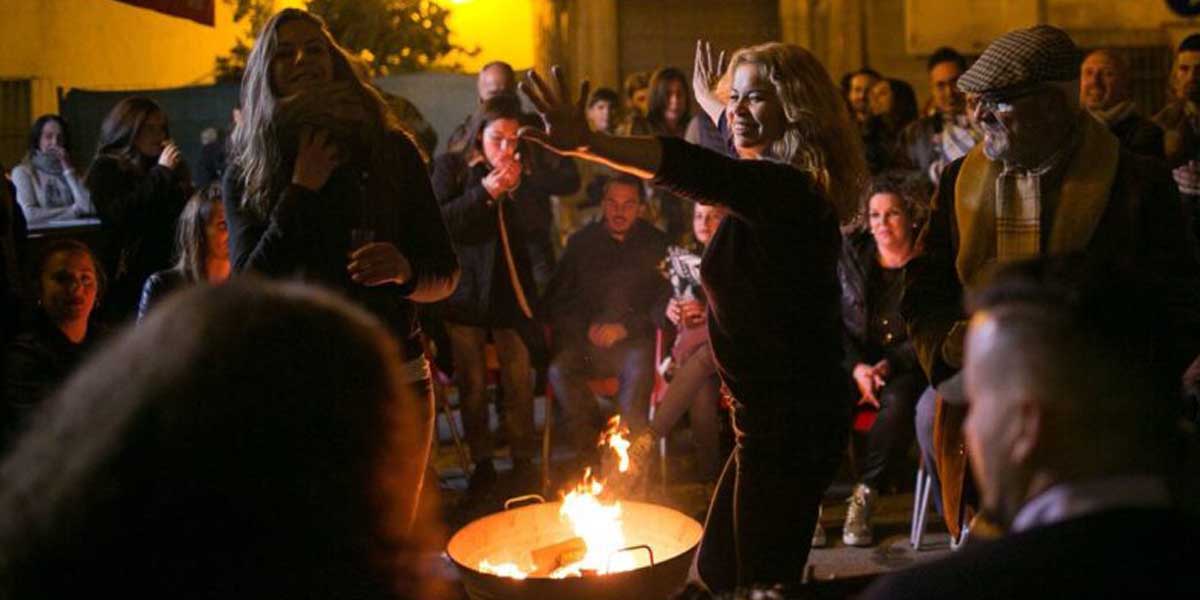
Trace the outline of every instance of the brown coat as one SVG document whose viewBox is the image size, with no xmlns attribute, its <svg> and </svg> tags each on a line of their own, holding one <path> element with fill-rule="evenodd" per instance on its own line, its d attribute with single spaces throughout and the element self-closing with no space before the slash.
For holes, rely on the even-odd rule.
<svg viewBox="0 0 1200 600">
<path fill-rule="evenodd" d="M 1042 224 L 1048 238 L 1043 245 L 1051 254 L 1080 251 L 1105 264 L 1133 268 L 1163 282 L 1171 297 L 1166 298 L 1174 331 L 1180 332 L 1171 348 L 1180 374 L 1200 350 L 1200 268 L 1195 261 L 1185 232 L 1182 208 L 1173 181 L 1160 162 L 1117 148 L 1116 138 L 1103 129 L 1103 136 L 1092 131 L 1086 135 L 1078 153 L 1070 162 L 1051 222 Z M 982 287 L 994 258 L 987 245 L 994 242 L 993 204 L 978 201 L 979 192 L 987 189 L 987 181 L 979 181 L 993 165 L 981 164 L 981 146 L 946 169 L 934 198 L 930 218 L 921 236 L 925 254 L 909 263 L 903 310 L 920 363 L 935 386 L 961 369 L 961 335 L 965 331 L 964 292 Z M 955 533 L 967 461 L 961 438 L 962 409 L 941 407 L 934 435 L 948 527 Z"/>
</svg>

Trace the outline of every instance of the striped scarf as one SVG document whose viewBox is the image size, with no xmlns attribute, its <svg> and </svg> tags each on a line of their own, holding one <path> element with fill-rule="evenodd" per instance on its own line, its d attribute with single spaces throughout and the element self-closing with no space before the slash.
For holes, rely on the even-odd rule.
<svg viewBox="0 0 1200 600">
<path fill-rule="evenodd" d="M 1045 197 L 1043 186 L 1049 175 L 1056 173 L 1066 166 L 1068 160 L 1074 153 L 1082 137 L 1079 127 L 1075 127 L 1066 144 L 1052 155 L 1037 168 L 1025 170 L 1006 162 L 996 181 L 995 209 L 996 219 L 996 259 L 1001 262 L 1033 257 L 1041 255 L 1042 233 L 1042 210 Z"/>
</svg>

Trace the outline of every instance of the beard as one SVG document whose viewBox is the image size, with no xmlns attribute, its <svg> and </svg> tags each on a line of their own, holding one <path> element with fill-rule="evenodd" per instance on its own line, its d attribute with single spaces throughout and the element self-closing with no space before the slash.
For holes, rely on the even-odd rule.
<svg viewBox="0 0 1200 600">
<path fill-rule="evenodd" d="M 1008 131 L 1002 127 L 983 126 L 984 133 L 983 148 L 984 153 L 990 160 L 995 161 L 1007 158 L 1011 150 L 1011 137 Z"/>
</svg>

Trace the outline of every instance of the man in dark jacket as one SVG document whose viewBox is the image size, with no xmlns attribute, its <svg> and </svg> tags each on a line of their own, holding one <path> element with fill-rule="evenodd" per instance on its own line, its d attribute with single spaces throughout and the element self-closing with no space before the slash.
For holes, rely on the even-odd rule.
<svg viewBox="0 0 1200 600">
<path fill-rule="evenodd" d="M 1173 508 L 1167 483 L 1172 445 L 1179 437 L 1172 404 L 1178 384 L 1161 373 L 1155 360 L 1172 324 L 1153 285 L 1076 255 L 1018 263 L 1004 268 L 973 302 L 975 310 L 967 335 L 964 372 L 971 409 L 965 425 L 967 446 L 985 513 L 1008 530 L 1007 536 L 993 541 L 972 541 L 952 556 L 883 577 L 864 597 L 937 599 L 1193 597 L 1200 588 L 1200 573 L 1193 563 L 1200 546 L 1197 528 Z"/>
<path fill-rule="evenodd" d="M 1178 48 L 1172 69 L 1171 82 L 1173 98 L 1153 119 L 1164 131 L 1164 154 L 1187 210 L 1190 214 L 1193 235 L 1200 238 L 1200 210 L 1197 205 L 1200 201 L 1200 111 L 1197 107 L 1200 100 L 1200 34 L 1193 34 L 1184 39 Z"/>
<path fill-rule="evenodd" d="M 930 57 L 927 64 L 930 81 L 930 95 L 935 112 L 922 118 L 911 124 L 902 132 L 898 144 L 897 153 L 901 155 L 895 162 L 904 164 L 926 175 L 935 183 L 944 167 L 967 153 L 978 141 L 979 135 L 967 118 L 964 94 L 956 88 L 958 79 L 966 70 L 966 61 L 959 53 L 948 47 L 937 49 Z"/>
<path fill-rule="evenodd" d="M 1082 63 L 1080 78 L 1080 98 L 1083 105 L 1094 117 L 1106 124 L 1118 139 L 1123 147 L 1135 153 L 1159 158 L 1163 158 L 1163 130 L 1151 121 L 1139 114 L 1130 94 L 1128 62 L 1117 53 L 1102 49 L 1091 52 Z"/>
<path fill-rule="evenodd" d="M 967 323 L 961 307 L 963 292 L 979 289 L 996 265 L 1037 256 L 1084 252 L 1101 263 L 1136 268 L 1163 282 L 1174 335 L 1167 360 L 1179 375 L 1200 350 L 1197 309 L 1200 279 L 1185 232 L 1177 193 L 1160 162 L 1125 151 L 1107 128 L 1081 110 L 1074 100 L 1078 84 L 1078 50 L 1066 33 L 1049 25 L 1013 31 L 995 41 L 957 84 L 967 95 L 972 117 L 984 133 L 983 142 L 944 171 L 922 239 L 925 254 L 909 263 L 903 309 L 919 359 L 935 388 L 956 374 L 962 364 L 962 342 Z M 940 402 L 934 436 L 947 523 L 953 533 L 958 533 L 958 512 L 966 466 L 959 432 L 963 409 Z M 955 389 L 953 383 L 938 392 Z"/>
<path fill-rule="evenodd" d="M 595 426 L 596 403 L 586 381 L 599 377 L 615 376 L 621 381 L 617 399 L 623 421 L 634 431 L 644 431 L 648 415 L 648 401 L 654 378 L 654 320 L 649 308 L 671 292 L 668 283 L 657 267 L 666 255 L 667 235 L 637 216 L 642 204 L 644 189 L 639 181 L 627 175 L 616 175 L 606 183 L 602 204 L 605 219 L 588 225 L 572 236 L 545 296 L 544 309 L 553 329 L 554 352 L 548 378 L 567 415 L 569 433 L 574 446 L 585 459 L 595 448 L 599 431 Z"/>
</svg>

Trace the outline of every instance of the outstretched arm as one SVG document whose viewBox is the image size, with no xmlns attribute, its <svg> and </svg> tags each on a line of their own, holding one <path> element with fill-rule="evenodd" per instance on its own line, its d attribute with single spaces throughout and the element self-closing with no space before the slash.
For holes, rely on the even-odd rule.
<svg viewBox="0 0 1200 600">
<path fill-rule="evenodd" d="M 546 124 L 545 131 L 531 126 L 522 128 L 520 135 L 562 155 L 576 157 L 599 163 L 644 179 L 652 178 L 662 163 L 662 148 L 657 138 L 646 136 L 620 137 L 591 132 L 585 116 L 585 104 L 589 89 L 587 81 L 582 84 L 579 98 L 573 100 L 562 78 L 561 70 L 556 66 L 552 68 L 553 85 L 547 84 L 533 69 L 527 73 L 526 80 L 519 84 L 521 90 L 536 108 Z"/>
</svg>

